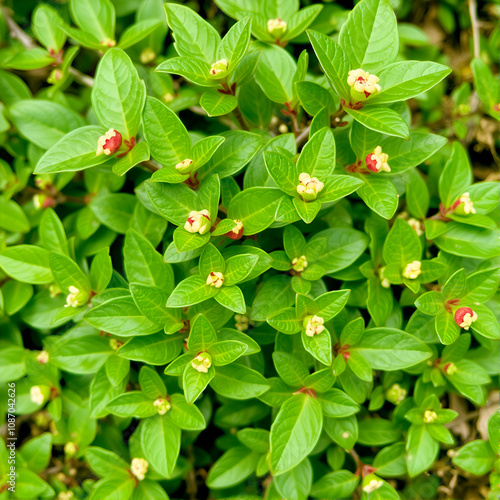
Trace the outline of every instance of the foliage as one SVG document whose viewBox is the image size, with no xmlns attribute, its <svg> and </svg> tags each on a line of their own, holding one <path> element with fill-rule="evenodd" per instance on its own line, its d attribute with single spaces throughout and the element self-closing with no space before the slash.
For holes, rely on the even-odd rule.
<svg viewBox="0 0 500 500">
<path fill-rule="evenodd" d="M 500 52 L 499 28 L 479 32 L 475 2 L 464 3 L 439 1 L 437 18 L 411 24 L 422 2 L 361 0 L 350 10 L 328 2 L 224 0 L 162 4 L 162 0 L 72 0 L 65 2 L 11 2 L 0 15 L 0 369 L 2 421 L 17 415 L 15 488 L 9 482 L 8 448 L 0 441 L 0 498 L 143 500 L 175 498 L 362 499 L 466 498 L 471 486 L 487 499 L 498 497 L 500 414 L 494 410 L 499 378 L 500 189 L 497 152 L 500 90 L 493 61 Z M 473 54 L 460 68 L 453 54 L 453 35 L 470 35 Z M 432 21 L 448 36 L 449 51 L 441 52 L 425 30 Z M 487 28 L 499 14 L 498 3 L 479 11 Z"/>
</svg>

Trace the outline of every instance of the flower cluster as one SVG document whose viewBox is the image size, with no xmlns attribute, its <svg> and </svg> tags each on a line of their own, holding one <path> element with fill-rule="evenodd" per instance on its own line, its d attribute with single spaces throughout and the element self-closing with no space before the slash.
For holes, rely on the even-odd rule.
<svg viewBox="0 0 500 500">
<path fill-rule="evenodd" d="M 324 324 L 324 318 L 316 315 L 310 315 L 312 316 L 307 316 L 304 320 L 303 324 L 305 328 L 305 332 L 307 336 L 312 337 L 321 333 L 325 329 Z"/>
<path fill-rule="evenodd" d="M 220 288 L 222 285 L 224 281 L 224 277 L 222 273 L 220 272 L 210 272 L 210 273 L 207 278 L 206 283 L 207 285 L 212 286 L 216 288 Z"/>
<path fill-rule="evenodd" d="M 421 262 L 416 260 L 412 262 L 408 264 L 407 264 L 403 272 L 403 276 L 408 279 L 416 279 L 421 273 L 422 272 L 421 267 Z"/>
<path fill-rule="evenodd" d="M 299 176 L 299 183 L 297 186 L 297 191 L 304 201 L 311 201 L 316 199 L 319 192 L 324 188 L 324 184 L 315 177 L 311 177 L 308 173 L 301 173 Z"/>
<path fill-rule="evenodd" d="M 360 68 L 358 69 L 349 71 L 347 82 L 351 89 L 351 96 L 356 100 L 360 100 L 365 99 L 381 91 L 380 85 L 378 85 L 379 79 L 377 76 L 369 73 Z"/>
<path fill-rule="evenodd" d="M 381 171 L 390 172 L 391 170 L 387 162 L 388 160 L 388 155 L 382 152 L 381 146 L 377 146 L 371 154 L 367 155 L 365 161 L 368 169 L 373 172 L 377 173 Z"/>
<path fill-rule="evenodd" d="M 148 470 L 149 464 L 147 460 L 142 458 L 133 458 L 131 462 L 131 466 L 130 470 L 133 475 L 140 481 L 144 480 Z"/>
<path fill-rule="evenodd" d="M 212 366 L 212 359 L 210 354 L 206 352 L 202 352 L 196 356 L 193 360 L 191 364 L 194 369 L 201 373 L 208 373 L 208 369 Z"/>
<path fill-rule="evenodd" d="M 202 210 L 200 211 L 191 211 L 187 220 L 184 226 L 187 232 L 194 233 L 198 233 L 202 235 L 206 233 L 210 230 L 211 226 L 210 214 L 208 210 Z"/>
</svg>

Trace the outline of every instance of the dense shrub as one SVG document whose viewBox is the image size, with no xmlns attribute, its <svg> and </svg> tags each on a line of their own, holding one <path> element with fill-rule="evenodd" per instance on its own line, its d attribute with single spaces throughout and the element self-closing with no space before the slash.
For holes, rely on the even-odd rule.
<svg viewBox="0 0 500 500">
<path fill-rule="evenodd" d="M 494 61 L 500 55 L 499 5 L 456 1 L 362 0 L 354 6 L 294 0 L 223 0 L 162 4 L 162 0 L 56 0 L 45 3 L 10 1 L 0 16 L 0 346 L 0 376 L 3 426 L 0 444 L 0 498 L 39 499 L 269 499 L 496 499 L 500 491 L 498 388 L 499 375 L 500 259 L 498 144 L 499 86 Z"/>
</svg>

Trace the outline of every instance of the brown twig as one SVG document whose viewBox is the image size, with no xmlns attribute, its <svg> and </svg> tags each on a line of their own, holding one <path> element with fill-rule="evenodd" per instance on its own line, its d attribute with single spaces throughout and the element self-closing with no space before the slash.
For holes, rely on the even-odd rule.
<svg viewBox="0 0 500 500">
<path fill-rule="evenodd" d="M 144 161 L 139 164 L 143 166 L 146 168 L 150 171 L 153 172 L 157 172 L 155 171 L 160 170 L 160 167 L 159 167 L 154 163 L 149 160 L 145 161 Z"/>
<path fill-rule="evenodd" d="M 233 114 L 237 120 L 239 124 L 242 129 L 247 131 L 249 130 L 248 126 L 245 121 L 238 107 L 237 107 L 233 110 Z"/>
<path fill-rule="evenodd" d="M 309 135 L 310 129 L 310 125 L 304 127 L 296 137 L 296 144 L 298 148 L 302 146 L 307 140 Z"/>
<path fill-rule="evenodd" d="M 33 49 L 38 47 L 35 41 L 26 33 L 19 26 L 12 18 L 5 7 L 2 7 L 2 13 L 7 24 L 11 38 L 18 40 L 23 46 L 27 50 Z M 92 88 L 94 84 L 94 79 L 87 75 L 72 67 L 70 67 L 69 72 L 78 83 Z"/>
</svg>

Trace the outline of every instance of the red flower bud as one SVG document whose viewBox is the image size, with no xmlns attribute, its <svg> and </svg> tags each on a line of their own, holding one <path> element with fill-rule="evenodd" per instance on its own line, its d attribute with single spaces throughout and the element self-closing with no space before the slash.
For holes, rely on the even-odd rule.
<svg viewBox="0 0 500 500">
<path fill-rule="evenodd" d="M 460 328 L 465 328 L 463 329 L 468 330 L 472 323 L 477 320 L 478 316 L 471 308 L 467 307 L 461 307 L 455 312 L 454 319 L 457 324 Z"/>
<path fill-rule="evenodd" d="M 378 172 L 377 165 L 377 161 L 373 159 L 372 158 L 372 154 L 370 154 L 366 156 L 366 164 L 368 169 L 374 172 Z"/>
<path fill-rule="evenodd" d="M 233 240 L 237 240 L 241 238 L 243 236 L 244 228 L 242 223 L 238 220 L 233 220 L 236 224 L 236 226 L 228 232 L 226 234 L 227 237 Z"/>
<path fill-rule="evenodd" d="M 110 155 L 114 153 L 121 147 L 122 141 L 122 135 L 117 131 L 111 128 L 106 134 L 100 137 L 98 141 L 98 147 L 97 145 L 96 155 L 100 155 L 103 153 L 106 155 Z"/>
</svg>

